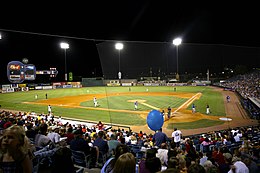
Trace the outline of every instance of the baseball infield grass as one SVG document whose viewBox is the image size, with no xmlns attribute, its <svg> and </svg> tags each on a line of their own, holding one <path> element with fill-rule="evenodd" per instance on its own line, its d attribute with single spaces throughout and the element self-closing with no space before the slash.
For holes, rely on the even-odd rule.
<svg viewBox="0 0 260 173">
<path fill-rule="evenodd" d="M 171 87 L 162 86 L 154 87 L 134 86 L 136 87 L 131 87 L 131 91 L 129 91 L 129 87 L 90 87 L 66 89 L 44 90 L 34 90 L 26 92 L 20 92 L 0 94 L 0 104 L 2 109 L 16 110 L 19 111 L 42 113 L 47 113 L 47 105 L 49 100 L 60 98 L 61 100 L 68 97 L 69 100 L 72 96 L 79 96 L 86 97 L 86 100 L 82 101 L 76 106 L 63 106 L 62 104 L 52 105 L 52 109 L 55 116 L 69 117 L 69 118 L 85 120 L 97 122 L 97 121 L 101 121 L 105 123 L 121 124 L 126 125 L 146 125 L 146 119 L 140 116 L 143 114 L 148 114 L 153 108 L 166 109 L 169 105 L 175 110 L 189 99 L 181 96 L 181 94 L 188 93 L 194 95 L 197 93 L 202 93 L 201 98 L 193 102 L 196 106 L 197 111 L 205 114 L 206 105 L 209 104 L 212 116 L 225 116 L 225 112 L 223 98 L 221 94 L 210 87 L 199 86 L 195 87 L 189 86 L 176 87 L 176 91 Z M 205 127 L 205 124 L 218 125 L 219 121 L 210 121 L 202 120 L 195 123 L 183 123 L 178 125 L 183 127 L 187 126 L 196 128 Z M 145 100 L 145 104 L 139 103 L 137 112 L 134 112 L 134 103 L 128 100 Z M 93 104 L 93 96 L 103 94 L 103 96 L 98 99 L 99 107 L 95 108 Z M 45 94 L 48 93 L 48 100 L 45 99 Z M 186 109 L 191 110 L 191 103 Z M 35 94 L 38 94 L 38 100 L 35 99 Z M 163 93 L 158 95 L 154 95 L 151 93 Z M 45 104 L 39 104 L 44 100 Z M 180 96 L 176 96 L 179 92 Z"/>
</svg>

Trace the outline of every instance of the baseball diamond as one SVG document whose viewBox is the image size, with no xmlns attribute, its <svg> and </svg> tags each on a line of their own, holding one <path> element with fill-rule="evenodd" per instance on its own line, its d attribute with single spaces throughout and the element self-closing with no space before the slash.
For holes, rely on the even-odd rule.
<svg viewBox="0 0 260 173">
<path fill-rule="evenodd" d="M 64 89 L 48 90 L 48 99 L 45 99 L 44 95 L 46 91 L 35 91 L 13 93 L 9 93 L 0 95 L 2 107 L 6 109 L 21 111 L 33 111 L 37 113 L 47 112 L 45 110 L 47 105 L 52 105 L 53 114 L 58 117 L 69 118 L 96 122 L 101 121 L 108 124 L 129 126 L 132 130 L 137 131 L 141 130 L 145 132 L 154 133 L 148 127 L 146 123 L 146 118 L 149 112 L 154 109 L 162 111 L 163 110 L 167 111 L 167 107 L 171 105 L 172 111 L 170 118 L 164 117 L 163 131 L 170 136 L 174 127 L 177 127 L 183 131 L 183 134 L 187 135 L 240 126 L 251 125 L 256 125 L 257 121 L 244 117 L 245 112 L 241 112 L 235 92 L 229 91 L 224 91 L 220 88 L 207 86 L 178 86 L 176 92 L 169 86 L 143 87 L 135 86 L 129 92 L 128 87 L 87 87 L 71 89 Z M 212 113 L 206 116 L 205 107 L 206 103 L 210 103 Z M 97 98 L 99 102 L 99 107 L 93 107 L 93 97 Z M 227 104 L 225 101 L 227 93 L 232 97 L 232 102 Z M 192 113 L 191 103 L 197 104 L 196 113 Z M 133 102 L 138 101 L 138 110 L 134 110 Z M 233 119 L 231 121 L 224 121 L 219 118 L 226 117 Z M 34 99 L 36 92 L 38 95 L 38 100 Z M 145 90 L 149 88 L 148 92 Z"/>
</svg>

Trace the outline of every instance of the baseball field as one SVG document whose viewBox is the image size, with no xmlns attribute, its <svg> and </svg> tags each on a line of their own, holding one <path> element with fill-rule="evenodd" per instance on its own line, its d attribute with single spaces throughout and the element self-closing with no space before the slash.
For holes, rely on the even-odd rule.
<svg viewBox="0 0 260 173">
<path fill-rule="evenodd" d="M 185 135 L 200 133 L 215 130 L 225 129 L 231 127 L 251 125 L 257 124 L 257 122 L 247 118 L 246 114 L 239 102 L 235 93 L 218 88 L 206 86 L 184 86 L 172 87 L 162 86 L 154 87 L 134 86 L 132 87 L 89 87 L 66 89 L 44 90 L 35 90 L 24 92 L 20 92 L 0 94 L 0 101 L 1 109 L 41 113 L 47 114 L 47 106 L 51 105 L 54 116 L 79 120 L 84 120 L 96 123 L 100 121 L 107 124 L 111 124 L 128 126 L 135 131 L 152 132 L 148 127 L 146 123 L 146 119 L 149 112 L 154 109 L 161 111 L 165 110 L 166 115 L 168 106 L 172 107 L 171 118 L 165 118 L 163 127 L 163 131 L 170 135 L 174 127 L 182 130 Z M 193 102 L 196 107 L 196 113 L 192 114 L 191 107 Z M 206 107 L 207 103 L 210 107 L 210 114 L 206 116 Z M 96 97 L 98 102 L 98 106 L 94 107 L 93 98 Z M 231 102 L 227 103 L 225 99 L 227 95 L 231 96 Z M 225 121 L 218 119 L 223 117 L 232 119 L 232 121 Z M 135 111 L 134 102 L 138 100 L 138 109 Z M 37 100 L 34 96 L 38 95 Z M 48 98 L 45 97 L 47 92 Z"/>
</svg>

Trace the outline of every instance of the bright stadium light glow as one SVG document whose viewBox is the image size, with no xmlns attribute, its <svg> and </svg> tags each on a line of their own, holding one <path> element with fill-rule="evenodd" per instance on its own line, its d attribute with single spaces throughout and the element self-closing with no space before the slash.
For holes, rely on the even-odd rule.
<svg viewBox="0 0 260 173">
<path fill-rule="evenodd" d="M 62 42 L 61 44 L 60 42 L 60 47 L 63 49 L 68 49 L 69 48 L 69 44 L 67 43 Z"/>
<path fill-rule="evenodd" d="M 179 76 L 178 71 L 179 71 L 178 66 L 178 46 L 182 43 L 182 39 L 181 38 L 177 38 L 173 40 L 173 44 L 176 46 L 177 58 L 176 59 L 177 63 L 176 76 L 176 80 L 180 81 L 179 80 Z"/>
<path fill-rule="evenodd" d="M 180 45 L 182 43 L 182 39 L 181 38 L 177 38 L 173 40 L 173 44 L 176 46 Z"/>
<path fill-rule="evenodd" d="M 122 72 L 121 74 L 120 63 L 120 52 L 123 48 L 125 46 L 121 43 L 116 43 L 115 46 L 115 50 L 116 48 L 119 52 L 119 69 L 118 67 L 119 71 L 118 74 L 119 81 L 121 84 L 120 79 L 121 81 Z"/>
<path fill-rule="evenodd" d="M 121 43 L 116 43 L 115 46 L 116 49 L 120 51 L 121 50 L 123 49 L 123 44 Z"/>
<path fill-rule="evenodd" d="M 66 49 L 69 49 L 69 44 L 64 42 L 63 42 L 59 44 L 61 45 L 60 46 L 63 50 L 64 48 L 65 56 L 65 81 L 67 81 L 67 71 L 66 58 Z"/>
</svg>

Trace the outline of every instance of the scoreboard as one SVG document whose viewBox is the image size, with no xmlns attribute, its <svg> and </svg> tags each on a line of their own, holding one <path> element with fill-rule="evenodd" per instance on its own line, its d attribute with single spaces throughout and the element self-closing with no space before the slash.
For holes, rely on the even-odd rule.
<svg viewBox="0 0 260 173">
<path fill-rule="evenodd" d="M 25 80 L 35 80 L 36 78 L 36 74 L 47 74 L 51 76 L 49 77 L 56 77 L 56 76 L 58 73 L 59 72 L 55 69 L 57 68 L 50 68 L 50 70 L 46 70 L 36 71 L 36 67 L 32 64 L 24 64 L 19 61 L 12 61 L 8 63 L 7 68 L 7 74 L 8 80 L 12 83 L 21 83 Z"/>
</svg>

